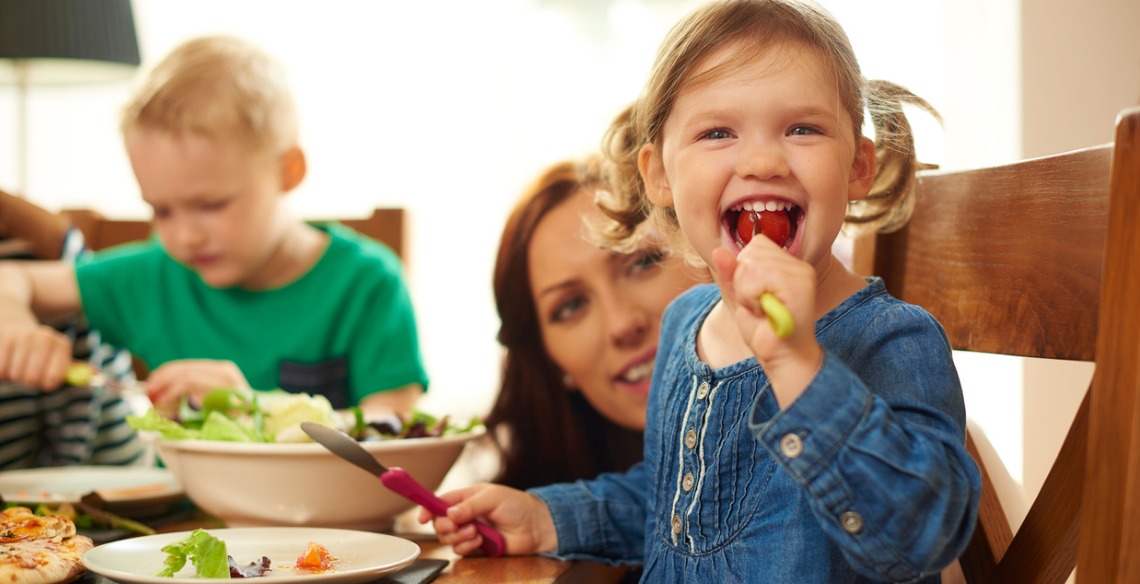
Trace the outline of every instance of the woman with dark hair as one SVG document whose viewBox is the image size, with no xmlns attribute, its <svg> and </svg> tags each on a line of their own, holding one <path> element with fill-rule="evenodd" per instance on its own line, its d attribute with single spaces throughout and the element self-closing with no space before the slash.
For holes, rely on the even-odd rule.
<svg viewBox="0 0 1140 584">
<path fill-rule="evenodd" d="M 649 383 L 653 371 L 661 314 L 674 297 L 708 275 L 672 256 L 652 242 L 619 253 L 602 247 L 589 235 L 588 222 L 602 219 L 594 199 L 608 195 L 594 159 L 580 163 L 565 161 L 547 168 L 518 200 L 503 229 L 494 275 L 494 290 L 501 323 L 498 339 L 505 349 L 500 391 L 486 422 L 501 453 L 501 468 L 494 482 L 520 488 L 594 477 L 603 472 L 624 470 L 642 458 L 642 441 Z"/>
</svg>

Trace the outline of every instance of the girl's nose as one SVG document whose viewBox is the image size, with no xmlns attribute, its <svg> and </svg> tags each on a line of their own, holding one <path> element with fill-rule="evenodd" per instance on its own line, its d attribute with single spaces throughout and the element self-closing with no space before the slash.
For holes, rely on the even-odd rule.
<svg viewBox="0 0 1140 584">
<path fill-rule="evenodd" d="M 775 140 L 751 140 L 742 142 L 736 169 L 737 175 L 743 178 L 753 178 L 761 180 L 786 176 L 790 173 L 790 169 L 785 151 Z"/>
</svg>

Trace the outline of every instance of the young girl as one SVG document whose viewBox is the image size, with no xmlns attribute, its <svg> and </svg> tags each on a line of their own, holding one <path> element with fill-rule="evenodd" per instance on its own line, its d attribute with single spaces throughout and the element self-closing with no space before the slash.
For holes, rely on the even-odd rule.
<svg viewBox="0 0 1140 584">
<path fill-rule="evenodd" d="M 856 220 L 895 227 L 905 219 L 913 161 L 908 126 L 898 115 L 903 89 L 883 84 L 866 87 L 842 28 L 821 8 L 791 0 L 741 0 L 708 4 L 673 29 L 660 52 L 651 80 L 627 127 L 611 128 L 611 143 L 619 144 L 616 170 L 636 168 L 640 178 L 616 181 L 630 187 L 626 202 L 609 210 L 622 223 L 609 236 L 631 237 L 645 207 L 663 230 L 670 226 L 687 248 L 712 269 L 716 283 L 686 292 L 666 311 L 648 411 L 644 462 L 625 473 L 521 492 L 480 485 L 445 495 L 455 505 L 434 523 L 441 540 L 468 554 L 480 543 L 471 526 L 455 526 L 481 516 L 504 534 L 509 554 L 542 553 L 644 564 L 643 581 L 854 582 L 883 581 L 930 582 L 961 552 L 972 532 L 980 490 L 979 473 L 964 448 L 964 405 L 944 330 L 927 312 L 889 297 L 880 280 L 852 275 L 830 252 L 851 203 L 859 200 Z M 795 326 L 788 337 L 778 336 L 758 304 L 761 294 L 773 293 L 789 310 Z M 874 113 L 887 104 L 896 116 L 876 119 L 878 146 L 860 133 L 865 105 Z M 757 221 L 762 232 L 782 241 L 752 235 Z"/>
</svg>

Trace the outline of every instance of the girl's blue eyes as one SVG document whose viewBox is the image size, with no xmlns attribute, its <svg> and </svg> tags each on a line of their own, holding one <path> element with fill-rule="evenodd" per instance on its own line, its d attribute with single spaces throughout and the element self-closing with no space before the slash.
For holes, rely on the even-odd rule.
<svg viewBox="0 0 1140 584">
<path fill-rule="evenodd" d="M 728 130 L 722 129 L 713 129 L 701 135 L 701 139 L 717 140 L 730 138 L 731 134 Z"/>
<path fill-rule="evenodd" d="M 703 133 L 699 136 L 703 140 L 718 140 L 727 139 L 733 137 L 733 133 L 729 130 L 721 128 L 717 128 Z M 792 136 L 812 135 L 821 133 L 819 129 L 813 126 L 804 125 L 794 126 L 788 130 L 787 135 Z"/>
</svg>

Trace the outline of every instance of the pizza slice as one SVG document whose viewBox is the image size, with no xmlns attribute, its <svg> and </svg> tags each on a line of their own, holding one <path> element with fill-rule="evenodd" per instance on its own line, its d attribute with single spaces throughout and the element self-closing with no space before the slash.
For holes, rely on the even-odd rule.
<svg viewBox="0 0 1140 584">
<path fill-rule="evenodd" d="M 16 506 L 5 509 L 0 516 L 0 584 L 56 584 L 73 581 L 86 571 L 82 561 L 83 555 L 94 546 L 91 539 L 77 533 L 74 523 L 66 517 L 50 516 L 37 516 L 28 507 Z"/>
</svg>

